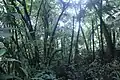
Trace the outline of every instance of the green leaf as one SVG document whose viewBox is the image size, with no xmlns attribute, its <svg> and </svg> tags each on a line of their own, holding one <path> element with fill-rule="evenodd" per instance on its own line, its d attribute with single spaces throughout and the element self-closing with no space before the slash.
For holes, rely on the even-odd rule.
<svg viewBox="0 0 120 80">
<path fill-rule="evenodd" d="M 0 56 L 4 55 L 6 53 L 6 49 L 0 49 Z"/>
<path fill-rule="evenodd" d="M 28 77 L 28 73 L 24 68 L 16 66 L 18 67 L 15 68 L 18 73 L 19 73 L 21 77 Z"/>
<path fill-rule="evenodd" d="M 0 43 L 0 48 L 5 48 L 4 44 L 1 42 Z"/>
<path fill-rule="evenodd" d="M 6 58 L 8 59 L 4 59 L 1 61 L 13 62 L 20 64 L 22 63 L 18 60 L 10 58 Z"/>
</svg>

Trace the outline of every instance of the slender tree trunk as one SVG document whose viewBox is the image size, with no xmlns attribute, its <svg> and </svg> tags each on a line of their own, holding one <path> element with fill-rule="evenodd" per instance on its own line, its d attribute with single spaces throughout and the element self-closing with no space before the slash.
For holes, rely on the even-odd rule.
<svg viewBox="0 0 120 80">
<path fill-rule="evenodd" d="M 47 55 L 49 59 L 50 58 L 52 54 L 51 55 L 52 51 L 52 44 L 55 44 L 53 43 L 55 38 L 55 36 L 54 38 L 56 31 L 59 21 L 63 14 L 66 9 L 67 9 L 69 2 L 66 4 L 61 3 L 63 4 L 63 8 L 62 11 L 58 17 L 57 21 L 55 25 L 51 34 L 49 43 L 49 47 L 47 51 Z M 48 60 L 48 62 L 49 62 L 49 61 Z"/>
<path fill-rule="evenodd" d="M 112 32 L 113 32 L 112 36 L 113 40 L 112 38 L 113 44 L 113 53 L 115 53 L 114 56 L 115 59 L 117 56 L 116 52 L 115 54 L 116 46 L 116 39 L 115 34 L 115 30 L 113 28 Z"/>
<path fill-rule="evenodd" d="M 81 25 L 81 14 L 80 12 L 78 17 L 79 21 L 79 25 L 77 35 L 75 45 L 75 51 L 74 62 L 76 65 L 76 69 L 77 67 L 79 56 L 78 43 L 80 33 Z M 80 4 L 80 11 L 81 9 L 81 2 Z"/>
<path fill-rule="evenodd" d="M 95 51 L 94 46 L 95 48 L 94 43 L 95 45 L 94 40 L 94 23 L 92 19 L 92 36 L 93 48 L 93 62 L 95 58 Z"/>
<path fill-rule="evenodd" d="M 74 15 L 73 17 L 73 26 L 71 39 L 70 50 L 69 55 L 68 64 L 70 64 L 71 60 L 72 50 L 73 44 L 74 32 Z"/>
<path fill-rule="evenodd" d="M 100 21 L 100 29 L 101 41 L 101 46 L 102 50 L 101 48 L 102 55 L 104 55 L 104 51 L 103 40 L 103 31 L 102 27 L 103 29 L 102 25 L 103 27 L 102 18 L 102 0 L 100 0 L 100 15 L 99 13 Z M 102 58 L 103 60 L 103 57 Z"/>
<path fill-rule="evenodd" d="M 82 26 L 80 26 L 81 30 L 84 40 L 87 51 L 89 54 L 89 49 L 85 36 Z"/>
<path fill-rule="evenodd" d="M 61 46 L 63 55 L 62 53 L 62 59 L 64 59 L 65 51 L 65 43 L 66 45 L 65 41 L 65 37 L 61 38 Z"/>
</svg>

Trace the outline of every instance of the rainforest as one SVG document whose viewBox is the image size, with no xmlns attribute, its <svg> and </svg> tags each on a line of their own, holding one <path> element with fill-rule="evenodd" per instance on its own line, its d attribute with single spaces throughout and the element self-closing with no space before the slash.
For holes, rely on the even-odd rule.
<svg viewBox="0 0 120 80">
<path fill-rule="evenodd" d="M 0 80 L 120 80 L 120 0 L 0 0 Z"/>
</svg>

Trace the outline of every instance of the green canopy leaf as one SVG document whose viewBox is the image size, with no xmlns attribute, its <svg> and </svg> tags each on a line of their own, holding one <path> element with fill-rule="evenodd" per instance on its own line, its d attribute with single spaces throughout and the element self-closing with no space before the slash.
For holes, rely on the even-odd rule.
<svg viewBox="0 0 120 80">
<path fill-rule="evenodd" d="M 0 56 L 4 55 L 6 53 L 6 49 L 0 49 Z"/>
</svg>

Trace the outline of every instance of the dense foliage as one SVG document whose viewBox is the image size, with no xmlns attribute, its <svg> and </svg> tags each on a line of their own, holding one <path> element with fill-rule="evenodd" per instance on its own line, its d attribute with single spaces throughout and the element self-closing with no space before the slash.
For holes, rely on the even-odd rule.
<svg viewBox="0 0 120 80">
<path fill-rule="evenodd" d="M 119 25 L 120 21 L 120 0 L 0 0 L 0 80 L 120 80 L 120 41 L 120 37 L 119 33 L 120 29 Z"/>
</svg>

